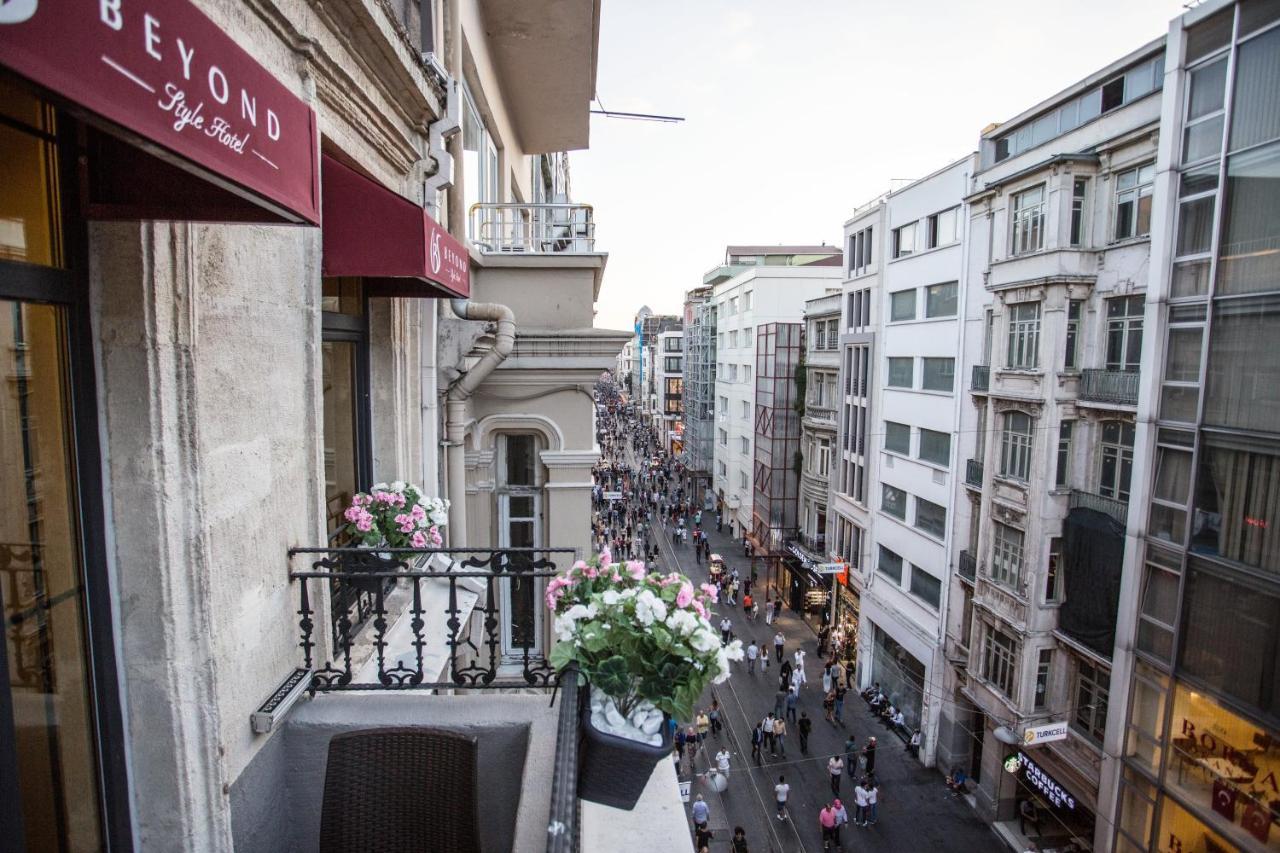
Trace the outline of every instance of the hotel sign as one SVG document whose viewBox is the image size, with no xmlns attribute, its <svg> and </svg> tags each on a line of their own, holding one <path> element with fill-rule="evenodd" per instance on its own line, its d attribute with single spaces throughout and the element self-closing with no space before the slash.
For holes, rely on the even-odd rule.
<svg viewBox="0 0 1280 853">
<path fill-rule="evenodd" d="M 314 224 L 319 222 L 319 173 L 316 114 L 188 0 L 11 0 L 0 4 L 0 64 L 62 96 L 160 149 L 155 153 L 175 155 L 220 186 L 250 197 L 288 219 Z"/>
</svg>

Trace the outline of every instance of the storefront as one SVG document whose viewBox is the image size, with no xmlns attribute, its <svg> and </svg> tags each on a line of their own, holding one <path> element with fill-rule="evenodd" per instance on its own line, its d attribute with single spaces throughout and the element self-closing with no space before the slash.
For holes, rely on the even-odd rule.
<svg viewBox="0 0 1280 853">
<path fill-rule="evenodd" d="M 811 557 L 795 544 L 789 544 L 781 563 L 784 573 L 779 580 L 778 587 L 789 608 L 800 615 L 816 633 L 829 622 L 831 602 L 831 577 L 817 574 L 814 568 L 815 564 Z"/>
<path fill-rule="evenodd" d="M 1091 851 L 1097 817 L 1069 781 L 1070 772 L 1059 763 L 1048 749 L 1037 747 L 1024 750 L 1014 749 L 1003 760 L 1002 787 L 1012 787 L 1011 797 L 1015 806 L 1012 817 L 996 828 L 1007 838 L 1014 838 L 1018 845 L 1034 843 L 1040 850 Z"/>
<path fill-rule="evenodd" d="M 872 636 L 871 683 L 878 682 L 892 706 L 903 712 L 906 727 L 915 730 L 921 726 L 924 686 L 927 682 L 927 670 L 925 664 L 913 656 L 881 627 L 872 622 Z"/>
<path fill-rule="evenodd" d="M 831 638 L 832 651 L 845 667 L 852 683 L 856 669 L 858 642 L 858 627 L 860 615 L 860 595 L 848 582 L 848 571 L 836 577 L 836 612 L 835 625 Z"/>
</svg>

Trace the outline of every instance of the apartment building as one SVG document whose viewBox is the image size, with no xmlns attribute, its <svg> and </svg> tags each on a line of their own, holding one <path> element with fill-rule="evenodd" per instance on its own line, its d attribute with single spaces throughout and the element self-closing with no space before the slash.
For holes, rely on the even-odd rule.
<svg viewBox="0 0 1280 853">
<path fill-rule="evenodd" d="M 683 440 L 684 329 L 680 326 L 660 332 L 657 337 L 656 346 L 652 348 L 651 361 L 648 383 L 648 396 L 647 409 L 655 429 L 658 440 L 663 449 L 677 458 L 681 455 Z"/>
<path fill-rule="evenodd" d="M 1275 669 L 1280 633 L 1280 382 L 1280 307 L 1280 4 L 1218 0 L 1201 4 L 1172 22 L 1167 39 L 1159 150 L 1154 169 L 1151 265 L 1146 304 L 1129 515 L 1104 751 L 1104 803 L 1106 841 L 1117 851 L 1273 851 L 1280 847 L 1280 736 Z"/>
<path fill-rule="evenodd" d="M 716 313 L 715 432 L 713 487 L 727 528 L 737 537 L 752 530 L 753 474 L 755 462 L 755 353 L 758 327 L 771 323 L 799 323 L 805 301 L 837 287 L 840 277 L 839 250 L 832 247 L 764 247 L 730 246 L 724 264 L 709 272 L 706 278 L 715 282 L 712 299 Z"/>
<path fill-rule="evenodd" d="M 684 309 L 684 339 L 683 420 L 684 428 L 681 460 L 689 474 L 694 501 L 708 510 L 716 505 L 711 487 L 714 464 L 716 337 L 716 313 L 712 286 L 703 286 L 687 292 Z"/>
<path fill-rule="evenodd" d="M 1149 265 L 1154 172 L 1164 66 L 1164 39 L 1155 40 L 981 136 L 978 167 L 966 200 L 968 259 L 960 277 L 963 359 L 958 459 L 965 462 L 950 522 L 956 544 L 947 620 L 946 727 L 939 746 L 939 762 L 965 766 L 977 781 L 978 810 L 1015 846 L 1025 844 L 1016 815 L 1022 799 L 1042 804 L 1041 835 L 1080 840 L 1098 849 L 1109 843 L 1109 824 L 1098 816 L 1107 737 L 1121 565 L 1124 557 L 1135 448 L 1135 422 Z M 1056 734 L 1018 753 L 1026 732 L 1049 725 Z"/>
<path fill-rule="evenodd" d="M 875 508 L 871 529 L 870 558 L 861 604 L 862 681 L 879 683 L 892 704 L 903 713 L 907 729 L 921 732 L 920 761 L 932 765 L 938 724 L 943 708 L 941 642 L 947 590 L 954 478 L 953 450 L 958 396 L 964 392 L 956 380 L 960 335 L 959 311 L 963 229 L 962 202 L 976 162 L 969 155 L 930 175 L 887 194 L 879 250 L 883 253 L 880 275 L 882 313 L 873 380 L 871 434 L 878 454 L 869 494 Z"/>
</svg>

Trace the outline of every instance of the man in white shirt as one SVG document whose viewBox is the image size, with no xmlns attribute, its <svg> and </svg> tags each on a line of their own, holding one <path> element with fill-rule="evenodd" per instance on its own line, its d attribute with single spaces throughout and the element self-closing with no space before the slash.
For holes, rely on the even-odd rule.
<svg viewBox="0 0 1280 853">
<path fill-rule="evenodd" d="M 801 685 L 806 682 L 804 670 L 804 662 L 806 653 L 803 649 L 797 648 L 794 653 L 794 672 L 799 674 L 798 680 Z"/>
<path fill-rule="evenodd" d="M 747 662 L 748 674 L 754 674 L 756 661 L 759 656 L 759 649 L 754 640 L 752 640 L 747 647 L 745 651 L 745 655 Z"/>
<path fill-rule="evenodd" d="M 730 762 L 731 754 L 727 749 L 722 747 L 716 754 L 717 769 L 726 779 L 730 769 Z"/>
<path fill-rule="evenodd" d="M 781 821 L 786 819 L 786 804 L 790 788 L 790 785 L 785 782 L 785 776 L 778 776 L 778 785 L 775 785 L 775 797 L 777 805 L 777 819 Z"/>
<path fill-rule="evenodd" d="M 854 790 L 855 798 L 855 814 L 854 823 L 860 826 L 867 827 L 868 790 L 864 787 L 865 781 L 859 781 Z"/>
<path fill-rule="evenodd" d="M 774 730 L 775 716 L 771 711 L 763 720 L 761 725 L 764 733 L 766 746 L 771 753 L 775 752 L 776 748 L 774 738 Z"/>
<path fill-rule="evenodd" d="M 774 644 L 776 660 L 780 664 L 783 659 L 784 643 L 785 645 L 785 638 L 782 632 L 778 631 L 775 635 L 774 640 Z"/>
<path fill-rule="evenodd" d="M 731 632 L 731 621 L 727 616 L 722 619 L 720 626 L 722 635 L 722 643 L 726 645 L 730 642 Z"/>
</svg>

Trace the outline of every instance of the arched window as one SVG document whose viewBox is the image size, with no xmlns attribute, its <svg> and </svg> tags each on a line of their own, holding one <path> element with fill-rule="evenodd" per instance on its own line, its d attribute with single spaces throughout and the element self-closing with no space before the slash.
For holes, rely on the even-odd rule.
<svg viewBox="0 0 1280 853">
<path fill-rule="evenodd" d="M 539 456 L 539 436 L 533 433 L 511 433 L 497 436 L 497 476 L 495 482 L 498 522 L 498 546 L 504 548 L 542 548 L 542 466 Z M 500 607 L 502 615 L 502 651 L 505 658 L 522 657 L 525 649 L 540 651 L 542 646 L 541 634 L 542 612 L 538 580 L 516 576 L 502 582 Z"/>
</svg>

